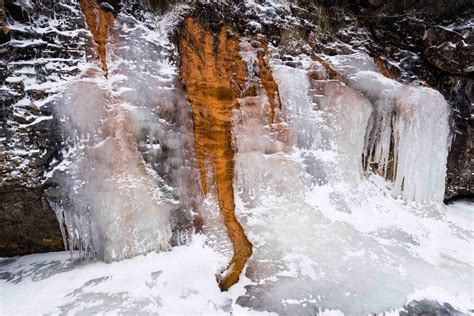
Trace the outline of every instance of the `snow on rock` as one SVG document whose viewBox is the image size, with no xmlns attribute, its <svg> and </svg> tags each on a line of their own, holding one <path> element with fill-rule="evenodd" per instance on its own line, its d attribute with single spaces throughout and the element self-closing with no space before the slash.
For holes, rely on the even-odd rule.
<svg viewBox="0 0 474 316">
<path fill-rule="evenodd" d="M 81 14 L 75 1 L 69 0 L 57 5 L 54 12 L 42 4 L 35 7 L 30 3 L 22 3 L 30 16 L 29 22 L 11 20 L 9 26 L 13 39 L 2 46 L 2 60 L 0 64 L 6 77 L 0 88 L 5 106 L 4 123 L 6 140 L 4 144 L 5 164 L 5 172 L 1 182 L 10 183 L 22 183 L 29 186 L 38 186 L 41 182 L 45 165 L 57 146 L 55 137 L 52 131 L 54 123 L 51 119 L 51 106 L 67 84 L 77 76 L 79 72 L 77 65 L 85 53 L 85 40 L 81 35 Z M 22 150 L 34 153 L 36 149 L 47 150 L 44 155 L 32 155 L 27 163 L 15 154 Z"/>
</svg>

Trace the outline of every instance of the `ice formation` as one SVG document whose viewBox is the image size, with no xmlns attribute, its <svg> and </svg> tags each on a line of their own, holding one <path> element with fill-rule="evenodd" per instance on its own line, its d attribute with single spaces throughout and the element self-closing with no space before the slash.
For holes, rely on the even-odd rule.
<svg viewBox="0 0 474 316">
<path fill-rule="evenodd" d="M 119 15 L 111 32 L 107 55 L 108 78 L 92 63 L 84 63 L 82 77 L 66 88 L 63 98 L 56 107 L 64 119 L 62 126 L 71 148 L 63 153 L 67 158 L 58 169 L 66 170 L 65 188 L 67 200 L 53 202 L 59 217 L 67 227 L 64 233 L 70 249 L 80 249 L 87 255 L 97 255 L 106 261 L 119 260 L 154 250 L 169 249 L 171 237 L 170 212 L 176 210 L 180 204 L 175 188 L 190 167 L 184 162 L 187 157 L 186 147 L 186 127 L 180 126 L 181 120 L 186 120 L 188 113 L 176 110 L 180 96 L 174 85 L 176 70 L 168 61 L 171 48 L 166 36 L 127 15 Z M 184 187 L 179 193 L 185 198 L 187 193 Z"/>
<path fill-rule="evenodd" d="M 447 158 L 449 147 L 449 119 L 450 111 L 449 106 L 440 93 L 433 89 L 425 87 L 404 85 L 385 77 L 377 71 L 376 65 L 370 57 L 362 53 L 357 53 L 352 55 L 340 55 L 329 58 L 331 62 L 343 75 L 343 80 L 350 86 L 363 93 L 371 100 L 374 107 L 374 112 L 367 131 L 366 147 L 364 153 L 369 167 L 375 164 L 375 168 L 386 178 L 394 180 L 393 196 L 402 196 L 404 200 L 422 203 L 427 202 L 439 202 L 443 201 Z"/>
<path fill-rule="evenodd" d="M 311 80 L 308 74 L 315 69 L 322 72 L 325 68 L 306 56 L 299 56 L 298 60 L 303 66 L 295 68 L 287 66 L 279 59 L 273 59 L 272 67 L 283 104 L 281 116 L 284 133 L 276 133 L 265 120 L 266 95 L 261 92 L 257 100 L 244 99 L 234 117 L 234 128 L 236 153 L 236 175 L 237 209 L 255 249 L 247 274 L 254 283 L 248 286 L 246 294 L 238 299 L 241 304 L 255 309 L 276 312 L 283 315 L 306 314 L 317 308 L 339 309 L 348 314 L 365 314 L 390 310 L 402 305 L 412 293 L 424 293 L 425 297 L 434 297 L 436 293 L 455 293 L 451 299 L 459 309 L 467 310 L 473 303 L 471 278 L 473 261 L 462 253 L 471 251 L 473 231 L 462 224 L 463 220 L 451 217 L 448 210 L 438 203 L 417 206 L 392 198 L 396 186 L 376 175 L 366 175 L 362 167 L 367 135 L 373 128 L 378 106 L 368 93 L 363 95 L 352 83 L 347 85 L 337 80 Z M 398 97 L 404 109 L 396 130 L 399 139 L 409 144 L 398 145 L 398 160 L 413 155 L 415 150 L 439 151 L 441 156 L 446 154 L 447 123 L 446 103 L 431 89 L 406 87 L 407 95 Z M 420 122 L 433 105 L 439 110 L 436 125 L 443 129 L 436 134 Z M 429 186 L 425 192 L 407 193 L 406 198 L 437 197 L 436 187 Z M 427 168 L 428 172 L 440 172 L 435 177 L 443 177 L 445 158 L 429 161 L 438 165 Z M 424 179 L 410 177 L 405 173 L 400 173 L 418 189 Z M 396 82 L 380 77 L 380 81 L 399 87 Z M 428 98 L 429 103 L 420 102 L 414 95 Z M 355 65 L 355 69 L 363 69 L 362 65 Z M 393 91 L 387 88 L 387 96 Z M 328 78 L 324 73 L 319 78 Z"/>
<path fill-rule="evenodd" d="M 326 310 L 337 310 L 350 315 L 376 313 L 398 309 L 410 300 L 426 298 L 449 303 L 463 312 L 472 310 L 474 303 L 472 282 L 474 262 L 471 255 L 474 239 L 472 203 L 442 206 L 449 127 L 449 108 L 439 92 L 425 87 L 404 85 L 381 75 L 372 59 L 363 54 L 324 57 L 343 80 L 330 80 L 324 65 L 307 55 L 294 56 L 296 62 L 289 66 L 270 48 L 266 59 L 279 92 L 271 94 L 263 85 L 259 55 L 264 49 L 244 39 L 240 46 L 240 55 L 247 65 L 247 84 L 256 88 L 256 93 L 240 98 L 232 114 L 232 141 L 235 165 L 233 183 L 237 217 L 255 248 L 241 281 L 224 294 L 220 292 L 213 276 L 229 260 L 231 246 L 220 216 L 215 183 L 210 182 L 209 194 L 204 198 L 200 195 L 189 106 L 175 85 L 177 70 L 166 58 L 177 49 L 166 40 L 166 32 L 173 28 L 181 7 L 159 19 L 157 29 L 150 28 L 156 21 L 148 16 L 143 23 L 122 12 L 118 15 L 107 49 L 109 77 L 105 79 L 98 65 L 81 60 L 81 76 L 67 86 L 56 107 L 63 120 L 62 125 L 68 147 L 63 153 L 64 160 L 50 175 L 64 179 L 65 200 L 53 200 L 70 248 L 97 254 L 109 262 L 168 247 L 177 210 L 196 210 L 204 218 L 203 235 L 195 235 L 190 245 L 178 247 L 167 253 L 149 254 L 106 265 L 100 262 L 77 263 L 61 254 L 35 255 L 0 264 L 0 286 L 5 295 L 1 303 L 6 313 L 136 313 L 140 312 L 161 313 L 196 312 L 216 314 L 274 312 L 284 315 L 304 315 Z M 247 0 L 246 5 L 264 19 L 271 19 L 276 9 Z M 286 7 L 282 0 L 275 8 Z M 27 296 L 29 304 L 19 304 Z M 270 110 L 272 101 L 279 105 Z"/>
<path fill-rule="evenodd" d="M 279 92 L 272 97 L 281 99 L 281 108 L 276 106 L 270 117 L 270 97 L 261 79 L 258 56 L 260 50 L 244 40 L 241 45 L 241 56 L 248 66 L 247 84 L 256 86 L 257 94 L 239 99 L 239 107 L 234 110 L 232 131 L 235 154 L 234 188 L 237 215 L 255 248 L 246 273 L 249 279 L 246 292 L 237 299 L 238 304 L 255 310 L 276 312 L 282 314 L 304 313 L 316 309 L 337 309 L 349 314 L 380 312 L 400 307 L 411 297 L 437 298 L 438 293 L 454 292 L 449 301 L 461 310 L 467 310 L 472 303 L 470 279 L 473 261 L 461 253 L 469 251 L 473 236 L 472 229 L 462 224 L 459 214 L 438 204 L 425 204 L 414 206 L 393 198 L 401 195 L 405 200 L 439 202 L 440 181 L 444 180 L 448 131 L 448 111 L 445 101 L 433 89 L 403 85 L 380 75 L 375 65 L 366 55 L 339 57 L 350 61 L 331 59 L 331 63 L 343 76 L 343 80 L 310 79 L 310 72 L 319 72 L 319 78 L 328 78 L 323 65 L 307 56 L 297 56 L 300 67 L 289 67 L 276 57 L 268 59 Z M 207 236 L 207 244 L 222 255 L 230 256 L 230 245 L 219 213 L 215 184 L 210 181 L 209 195 L 194 206 L 205 219 L 203 230 Z M 125 107 L 136 118 L 131 121 L 145 123 L 150 119 L 146 108 L 140 113 L 131 105 L 142 99 L 128 89 L 116 89 L 116 95 L 129 101 Z M 110 66 L 110 81 L 126 87 L 138 81 L 134 89 L 147 87 L 150 82 L 132 75 L 114 77 L 115 66 Z M 183 139 L 193 131 L 183 131 L 161 137 L 159 143 Z M 409 157 L 428 157 L 437 153 L 439 158 L 424 164 Z M 372 169 L 394 183 L 368 172 Z M 163 200 L 168 208 L 172 197 Z M 418 171 L 413 174 L 405 168 L 414 168 Z M 368 159 L 372 168 L 364 169 Z M 130 78 L 127 84 L 120 84 L 126 78 Z M 392 155 L 397 161 L 393 169 Z M 434 125 L 439 129 L 434 136 Z M 127 59 L 122 65 L 133 62 Z M 427 175 L 433 179 L 428 184 Z"/>
</svg>

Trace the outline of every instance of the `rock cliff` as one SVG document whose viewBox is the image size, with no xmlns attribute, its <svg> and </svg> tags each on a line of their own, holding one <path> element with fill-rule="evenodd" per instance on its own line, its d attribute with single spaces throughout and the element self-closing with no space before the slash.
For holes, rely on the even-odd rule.
<svg viewBox="0 0 474 316">
<path fill-rule="evenodd" d="M 301 67 L 293 56 L 304 53 L 323 64 L 330 78 L 339 79 L 341 75 L 321 57 L 349 54 L 358 51 L 367 53 L 374 59 L 381 73 L 400 82 L 432 87 L 441 92 L 452 107 L 452 138 L 448 160 L 445 199 L 472 197 L 474 192 L 473 163 L 473 107 L 474 35 L 472 10 L 467 1 L 449 2 L 436 1 L 424 6 L 415 1 L 399 5 L 396 1 L 385 3 L 378 1 L 300 1 L 280 4 L 266 1 L 188 2 L 173 1 L 111 2 L 90 0 L 53 2 L 49 1 L 8 1 L 1 2 L 0 19 L 1 62 L 2 148 L 1 159 L 2 175 L 0 193 L 2 225 L 0 255 L 13 255 L 41 251 L 60 250 L 62 245 L 60 227 L 44 191 L 61 183 L 58 175 L 52 176 L 52 170 L 64 161 L 66 144 L 59 130 L 60 118 L 54 108 L 62 87 L 80 74 L 79 61 L 98 59 L 106 77 L 108 73 L 107 57 L 108 33 L 113 31 L 116 14 L 126 14 L 144 22 L 149 15 L 159 15 L 177 5 L 183 6 L 178 22 L 169 35 L 176 48 L 169 58 L 179 67 L 179 87 L 191 106 L 195 156 L 199 171 L 201 188 L 204 196 L 209 189 L 208 178 L 216 182 L 219 206 L 228 224 L 232 222 L 229 232 L 235 252 L 244 252 L 243 257 L 249 257 L 251 246 L 234 215 L 233 178 L 233 158 L 235 150 L 231 130 L 232 110 L 239 107 L 238 99 L 258 94 L 250 79 L 252 75 L 242 58 L 242 40 L 250 40 L 257 53 L 256 75 L 268 99 L 268 116 L 271 123 L 279 123 L 276 111 L 281 105 L 278 88 L 265 58 L 270 47 L 287 66 Z"/>
</svg>

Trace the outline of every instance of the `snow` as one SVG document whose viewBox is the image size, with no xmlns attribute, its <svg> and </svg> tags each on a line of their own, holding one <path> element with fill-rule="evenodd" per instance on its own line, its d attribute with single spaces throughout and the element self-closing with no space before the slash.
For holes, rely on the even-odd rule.
<svg viewBox="0 0 474 316">
<path fill-rule="evenodd" d="M 21 124 L 20 126 L 24 128 L 27 127 L 38 124 L 39 123 L 43 121 L 50 120 L 54 118 L 51 116 L 41 116 L 36 118 L 35 118 L 33 122 L 26 124 Z"/>
<path fill-rule="evenodd" d="M 209 244 L 210 238 L 203 235 L 195 235 L 191 244 L 175 247 L 170 251 L 143 255 L 109 264 L 99 261 L 82 261 L 75 252 L 72 259 L 68 252 L 37 254 L 14 258 L 0 258 L 0 312 L 5 315 L 72 314 L 132 314 L 141 313 L 166 315 L 177 314 L 249 315 L 271 315 L 260 310 L 272 310 L 280 314 L 292 314 L 276 307 L 297 308 L 296 315 L 308 310 L 319 310 L 323 315 L 365 314 L 372 312 L 398 309 L 409 301 L 427 299 L 449 303 L 459 310 L 466 312 L 474 306 L 472 281 L 472 258 L 466 258 L 469 249 L 457 250 L 457 259 L 444 258 L 444 263 L 432 265 L 403 252 L 407 236 L 396 230 L 383 230 L 382 227 L 397 227 L 400 223 L 379 225 L 379 236 L 361 231 L 349 221 L 330 220 L 318 211 L 295 201 L 293 205 L 278 205 L 286 199 L 277 199 L 265 210 L 261 207 L 241 216 L 265 225 L 265 229 L 256 223 L 246 225 L 257 250 L 248 265 L 253 271 L 251 279 L 244 276 L 229 292 L 221 292 L 215 280 L 216 274 L 227 263 L 226 255 Z M 412 220 L 422 224 L 430 220 L 450 226 L 461 224 L 466 226 L 473 221 L 473 202 L 458 202 L 446 207 L 447 216 L 458 220 L 434 219 L 426 214 L 411 214 Z M 265 292 L 255 292 L 261 303 L 255 310 L 240 306 L 236 300 L 257 287 L 263 288 Z M 447 242 L 454 248 L 463 240 L 433 226 L 428 233 L 449 238 Z M 473 227 L 465 235 L 472 243 Z M 411 212 L 399 206 L 398 212 L 407 215 Z M 464 260 L 471 260 L 470 266 L 465 266 Z M 261 278 L 253 281 L 256 273 Z M 371 222 L 372 215 L 364 218 Z M 390 219 L 396 218 L 396 214 L 391 214 Z"/>
<path fill-rule="evenodd" d="M 44 41 L 39 39 L 33 39 L 31 40 L 12 40 L 8 43 L 11 43 L 9 44 L 15 47 L 20 47 L 37 46 L 44 45 L 48 43 Z"/>
<path fill-rule="evenodd" d="M 197 234 L 190 245 L 177 247 L 168 252 L 153 253 L 109 264 L 97 261 L 88 262 L 70 258 L 69 253 L 63 252 L 31 255 L 13 259 L 1 259 L 0 264 L 0 289 L 2 294 L 0 298 L 0 312 L 5 315 L 82 314 L 134 314 L 138 313 L 167 315 L 174 314 L 200 314 L 227 315 L 232 311 L 237 315 L 269 315 L 269 313 L 250 312 L 246 309 L 235 304 L 235 299 L 245 291 L 244 287 L 249 281 L 245 279 L 230 291 L 225 293 L 221 292 L 215 280 L 215 274 L 225 263 L 225 258 L 205 245 L 205 237 Z"/>
</svg>

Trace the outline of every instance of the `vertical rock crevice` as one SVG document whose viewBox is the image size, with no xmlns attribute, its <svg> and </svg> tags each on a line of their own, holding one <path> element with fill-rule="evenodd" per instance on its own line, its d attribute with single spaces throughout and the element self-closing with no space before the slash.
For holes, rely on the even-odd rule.
<svg viewBox="0 0 474 316">
<path fill-rule="evenodd" d="M 232 113 L 237 104 L 237 100 L 242 94 L 242 87 L 245 80 L 245 65 L 239 54 L 239 46 L 240 42 L 230 29 L 222 27 L 216 36 L 190 17 L 184 21 L 179 43 L 181 60 L 181 74 L 192 110 L 194 123 L 194 135 L 196 156 L 200 173 L 201 184 L 204 194 L 208 194 L 209 186 L 206 179 L 208 173 L 213 174 L 217 190 L 218 203 L 228 234 L 233 246 L 234 255 L 220 278 L 219 285 L 222 290 L 226 290 L 239 280 L 239 276 L 252 252 L 252 246 L 235 215 L 235 208 L 233 188 L 234 156 L 234 151 L 232 147 Z M 213 170 L 208 170 L 209 165 Z"/>
</svg>

